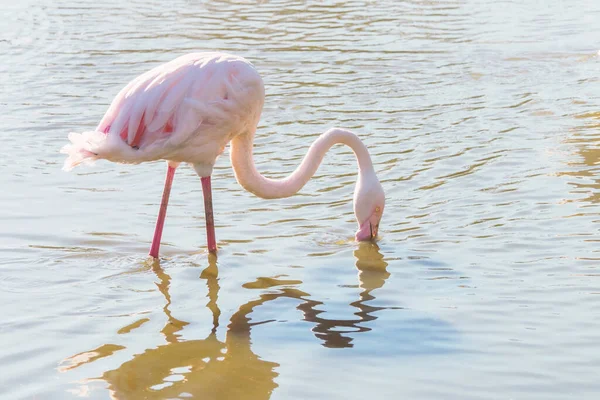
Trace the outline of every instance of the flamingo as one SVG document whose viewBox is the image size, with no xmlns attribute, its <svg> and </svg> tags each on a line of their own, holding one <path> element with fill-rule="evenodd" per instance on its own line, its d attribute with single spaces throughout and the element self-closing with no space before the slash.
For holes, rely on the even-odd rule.
<svg viewBox="0 0 600 400">
<path fill-rule="evenodd" d="M 377 177 L 367 148 L 353 132 L 338 128 L 329 129 L 313 142 L 301 163 L 292 174 L 283 179 L 268 179 L 258 172 L 253 161 L 253 141 L 264 102 L 264 87 L 262 79 L 253 65 L 242 57 L 219 52 L 200 52 L 188 54 L 156 67 L 134 79 L 119 92 L 95 130 L 78 133 L 71 132 L 68 136 L 70 143 L 61 148 L 61 153 L 67 154 L 63 169 L 67 171 L 82 163 L 91 163 L 99 159 L 132 164 L 158 160 L 167 160 L 167 171 L 161 203 L 149 255 L 158 259 L 160 245 L 170 192 L 176 168 L 183 162 L 191 164 L 201 180 L 204 202 L 208 251 L 216 255 L 217 248 L 214 224 L 211 182 L 211 176 L 216 159 L 230 142 L 230 158 L 236 179 L 241 186 L 258 197 L 269 199 L 290 197 L 299 191 L 316 172 L 326 152 L 335 144 L 345 144 L 352 149 L 357 159 L 359 170 L 353 200 L 358 229 L 355 235 L 357 241 L 376 239 L 385 203 L 384 191 Z"/>
</svg>

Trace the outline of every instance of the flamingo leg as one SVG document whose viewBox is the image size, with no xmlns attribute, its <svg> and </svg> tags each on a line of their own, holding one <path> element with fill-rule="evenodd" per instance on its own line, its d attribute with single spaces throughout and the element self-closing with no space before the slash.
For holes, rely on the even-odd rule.
<svg viewBox="0 0 600 400">
<path fill-rule="evenodd" d="M 174 175 L 175 173 L 176 167 L 168 166 L 164 189 L 158 217 L 157 220 L 153 239 L 149 255 L 154 258 L 158 258 L 160 243 L 162 235 L 168 202 L 169 198 Z"/>
<path fill-rule="evenodd" d="M 207 177 L 201 177 L 202 188 L 203 192 L 205 213 L 207 236 L 207 243 L 209 252 L 214 254 L 217 250 L 214 223 L 213 209 L 212 200 L 211 181 L 211 177 L 209 176 Z"/>
</svg>

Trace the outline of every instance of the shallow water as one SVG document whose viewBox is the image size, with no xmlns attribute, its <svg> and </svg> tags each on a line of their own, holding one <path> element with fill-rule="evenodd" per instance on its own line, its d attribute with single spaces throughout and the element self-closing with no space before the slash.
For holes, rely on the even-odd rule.
<svg viewBox="0 0 600 400">
<path fill-rule="evenodd" d="M 599 69 L 600 3 L 592 0 L 578 2 L 434 1 L 261 1 L 87 2 L 39 0 L 5 4 L 0 34 L 0 98 L 4 144 L 0 149 L 0 322 L 0 399 L 156 399 L 177 398 L 226 399 L 533 399 L 598 398 L 600 319 L 600 86 Z M 350 151 L 337 147 L 298 196 L 283 200 L 261 200 L 242 190 L 235 181 L 226 153 L 219 161 L 213 177 L 219 261 L 207 258 L 200 181 L 188 166 L 177 170 L 159 264 L 146 261 L 164 178 L 164 162 L 129 167 L 102 162 L 67 173 L 60 171 L 64 156 L 58 153 L 69 132 L 93 129 L 120 88 L 134 76 L 186 52 L 223 49 L 249 58 L 265 78 L 267 99 L 255 146 L 258 169 L 272 177 L 284 176 L 299 162 L 310 142 L 329 126 L 354 129 L 368 145 L 388 198 L 378 244 L 353 244 L 354 223 L 351 202 L 356 166 Z"/>
</svg>

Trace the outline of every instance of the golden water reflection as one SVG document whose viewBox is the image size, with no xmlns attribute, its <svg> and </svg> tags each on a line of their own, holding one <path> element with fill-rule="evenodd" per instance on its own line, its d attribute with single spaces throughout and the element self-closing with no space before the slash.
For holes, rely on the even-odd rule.
<svg viewBox="0 0 600 400">
<path fill-rule="evenodd" d="M 569 183 L 574 187 L 576 192 L 583 193 L 586 197 L 580 200 L 591 203 L 596 203 L 600 202 L 600 179 L 598 176 L 597 169 L 600 164 L 600 136 L 599 132 L 600 124 L 600 112 L 591 112 L 577 115 L 576 118 L 586 120 L 585 124 L 577 128 L 572 136 L 568 138 L 567 142 L 574 145 L 579 155 L 578 160 L 569 160 L 567 164 L 573 169 L 569 171 L 560 173 L 559 175 L 569 175 L 578 179 Z"/>
<path fill-rule="evenodd" d="M 349 304 L 357 309 L 354 318 L 346 320 L 320 318 L 325 303 L 310 299 L 310 295 L 297 288 L 302 282 L 298 280 L 284 280 L 276 278 L 259 278 L 243 285 L 247 289 L 262 289 L 280 287 L 276 292 L 262 293 L 255 299 L 240 306 L 230 319 L 225 340 L 221 342 L 216 335 L 216 329 L 219 324 L 220 311 L 217 303 L 220 288 L 216 260 L 210 259 L 209 265 L 199 277 L 207 283 L 209 301 L 207 305 L 213 315 L 213 326 L 207 338 L 198 340 L 181 340 L 179 333 L 190 323 L 175 318 L 170 311 L 171 299 L 169 291 L 171 279 L 157 261 L 151 267 L 160 281 L 156 285 L 166 300 L 163 310 L 168 319 L 161 332 L 168 343 L 137 355 L 114 370 L 105 372 L 101 378 L 107 382 L 112 399 L 156 399 L 190 397 L 217 399 L 268 399 L 277 385 L 276 380 L 278 363 L 262 359 L 252 351 L 250 334 L 252 326 L 272 321 L 251 322 L 250 314 L 258 307 L 278 298 L 292 298 L 301 301 L 297 308 L 302 311 L 304 320 L 314 323 L 313 333 L 327 347 L 352 347 L 352 334 L 371 331 L 365 324 L 378 318 L 374 313 L 384 308 L 366 304 L 375 299 L 372 291 L 383 286 L 390 274 L 386 270 L 387 265 L 376 244 L 366 243 L 360 245 L 354 253 L 358 270 L 360 292 L 357 300 Z M 61 369 L 65 371 L 110 355 L 123 347 L 110 344 L 110 352 L 99 354 L 98 349 L 72 356 L 62 364 L 71 364 Z"/>
</svg>

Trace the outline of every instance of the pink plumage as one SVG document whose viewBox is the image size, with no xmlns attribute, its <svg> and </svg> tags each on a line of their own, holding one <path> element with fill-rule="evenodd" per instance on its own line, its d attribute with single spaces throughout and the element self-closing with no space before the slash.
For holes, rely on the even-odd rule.
<svg viewBox="0 0 600 400">
<path fill-rule="evenodd" d="M 216 159 L 232 137 L 256 125 L 261 112 L 264 95 L 262 79 L 252 65 L 241 57 L 220 53 L 193 53 L 154 68 L 136 78 L 121 90 L 94 131 L 70 135 L 71 144 L 64 147 L 63 152 L 69 155 L 63 168 L 67 171 L 82 162 L 103 159 L 124 163 L 137 163 L 160 159 L 197 164 L 208 176 Z"/>
<path fill-rule="evenodd" d="M 68 134 L 70 142 L 60 150 L 68 156 L 62 169 L 69 170 L 80 164 L 102 159 L 115 162 L 135 164 L 155 160 L 167 160 L 168 168 L 160 211 L 150 252 L 150 256 L 157 257 L 172 183 L 175 170 L 182 161 L 191 164 L 201 178 L 204 197 L 209 252 L 216 252 L 210 176 L 215 162 L 227 144 L 231 141 L 231 159 L 237 181 L 245 188 L 262 198 L 279 198 L 291 196 L 301 189 L 316 171 L 327 150 L 336 143 L 346 144 L 354 150 L 359 166 L 359 173 L 354 195 L 354 209 L 358 224 L 357 241 L 376 238 L 385 200 L 383 190 L 377 178 L 367 149 L 356 135 L 343 129 L 332 129 L 324 133 L 311 146 L 300 166 L 287 179 L 275 180 L 264 177 L 256 170 L 252 155 L 253 141 L 264 102 L 264 88 L 262 79 L 251 63 L 240 57 L 223 53 L 211 52 L 185 55 L 151 70 L 134 79 L 120 91 L 94 131 Z"/>
</svg>

